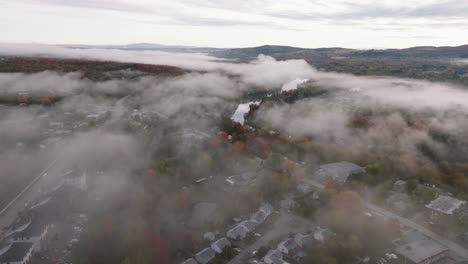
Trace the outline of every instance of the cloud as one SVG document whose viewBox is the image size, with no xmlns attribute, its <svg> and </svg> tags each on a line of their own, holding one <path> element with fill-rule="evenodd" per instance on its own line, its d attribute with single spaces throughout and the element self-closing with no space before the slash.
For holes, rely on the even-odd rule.
<svg viewBox="0 0 468 264">
<path fill-rule="evenodd" d="M 103 10 L 125 12 L 149 13 L 149 10 L 143 6 L 130 1 L 112 0 L 102 0 L 98 1 L 94 0 L 80 0 L 82 1 L 64 0 L 21 0 L 17 2 L 20 2 L 32 4 L 49 5 L 65 7 L 74 8 L 81 8 L 99 10 Z"/>
<path fill-rule="evenodd" d="M 277 61 L 270 57 L 262 56 L 250 63 L 232 63 L 228 61 L 203 54 L 187 53 L 171 53 L 159 51 L 136 51 L 105 49 L 72 49 L 59 46 L 30 44 L 0 44 L 0 54 L 12 56 L 18 55 L 25 56 L 39 56 L 65 58 L 76 58 L 96 60 L 109 60 L 121 62 L 128 62 L 169 65 L 191 70 L 202 71 L 221 71 L 229 74 L 241 76 L 243 81 L 251 85 L 264 86 L 280 86 L 289 81 L 299 78 L 306 78 L 316 71 L 303 60 Z"/>
</svg>

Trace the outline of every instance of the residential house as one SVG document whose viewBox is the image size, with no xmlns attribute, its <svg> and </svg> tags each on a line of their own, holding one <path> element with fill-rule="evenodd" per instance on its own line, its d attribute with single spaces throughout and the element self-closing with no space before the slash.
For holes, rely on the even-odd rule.
<svg viewBox="0 0 468 264">
<path fill-rule="evenodd" d="M 264 212 L 260 211 L 256 211 L 251 217 L 250 220 L 256 224 L 256 225 L 260 225 L 261 224 L 266 220 L 267 216 Z"/>
<path fill-rule="evenodd" d="M 195 255 L 194 257 L 197 262 L 201 264 L 206 264 L 213 260 L 214 259 L 216 254 L 214 250 L 213 249 L 209 247 L 204 249 Z"/>
<path fill-rule="evenodd" d="M 277 250 L 270 250 L 265 256 L 263 260 L 266 264 L 287 264 L 289 263 L 283 260 L 283 255 L 280 250 L 276 249 Z"/>
<path fill-rule="evenodd" d="M 319 168 L 315 173 L 314 177 L 321 182 L 326 182 L 331 180 L 337 182 L 341 184 L 345 184 L 350 176 L 358 174 L 365 174 L 365 169 L 355 164 L 345 161 L 341 162 L 333 163 L 322 165 Z"/>
<path fill-rule="evenodd" d="M 289 238 L 279 243 L 278 247 L 277 247 L 280 252 L 287 255 L 292 256 L 298 251 L 299 247 L 299 246 L 293 238 Z"/>
<path fill-rule="evenodd" d="M 273 212 L 273 207 L 272 205 L 268 203 L 264 203 L 259 209 L 259 211 L 263 212 L 267 217 Z"/>
<path fill-rule="evenodd" d="M 430 211 L 430 216 L 431 220 L 435 221 L 446 222 L 453 219 L 453 216 L 458 213 L 467 202 L 448 196 L 440 195 L 428 204 L 426 206 Z"/>
<path fill-rule="evenodd" d="M 224 236 L 223 238 L 219 239 L 211 244 L 211 248 L 217 253 L 220 254 L 224 251 L 224 249 L 231 246 L 231 244 L 228 239 L 227 240 Z"/>
<path fill-rule="evenodd" d="M 317 240 L 321 242 L 323 242 L 332 237 L 335 235 L 333 232 L 328 229 L 324 229 L 319 227 L 318 226 L 314 232 L 313 236 L 315 240 Z"/>
<path fill-rule="evenodd" d="M 190 258 L 181 263 L 182 264 L 198 264 L 196 260 L 192 258 Z"/>
<path fill-rule="evenodd" d="M 250 220 L 246 220 L 239 223 L 240 226 L 244 226 L 248 232 L 249 233 L 255 230 L 257 226 L 258 225 L 254 222 Z"/>
<path fill-rule="evenodd" d="M 294 235 L 294 240 L 299 247 L 302 248 L 306 246 L 308 244 L 312 243 L 313 239 L 313 236 L 311 235 L 304 235 L 299 233 Z"/>
<path fill-rule="evenodd" d="M 244 239 L 246 239 L 245 238 L 249 232 L 247 228 L 245 226 L 241 225 L 236 225 L 234 228 L 230 229 L 227 233 L 227 237 L 233 240 L 237 240 L 240 241 Z"/>
</svg>

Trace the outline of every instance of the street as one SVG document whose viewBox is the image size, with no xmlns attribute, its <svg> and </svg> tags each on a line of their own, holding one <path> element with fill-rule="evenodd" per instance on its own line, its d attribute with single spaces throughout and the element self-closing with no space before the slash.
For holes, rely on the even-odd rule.
<svg viewBox="0 0 468 264">
<path fill-rule="evenodd" d="M 377 205 L 373 204 L 366 200 L 366 204 L 369 209 L 387 217 L 390 218 L 399 220 L 401 224 L 410 227 L 414 229 L 445 246 L 452 251 L 464 258 L 468 260 L 468 250 L 454 242 L 439 235 L 418 224 L 417 224 L 410 220 L 394 213 L 388 210 Z M 311 179 L 304 179 L 304 183 L 305 182 L 312 185 L 323 190 L 324 186 L 323 185 Z"/>
<path fill-rule="evenodd" d="M 36 199 L 39 192 L 44 185 L 43 179 L 47 174 L 54 166 L 57 162 L 57 159 L 56 159 L 46 166 L 44 170 L 37 175 L 24 189 L 19 192 L 17 196 L 12 199 L 0 212 L 0 229 L 9 226 L 14 220 L 19 212 L 20 212 L 24 209 L 25 205 Z"/>
</svg>

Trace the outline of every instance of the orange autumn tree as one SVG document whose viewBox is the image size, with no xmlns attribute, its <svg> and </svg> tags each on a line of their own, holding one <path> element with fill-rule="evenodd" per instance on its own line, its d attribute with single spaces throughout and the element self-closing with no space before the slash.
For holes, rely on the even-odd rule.
<svg viewBox="0 0 468 264">
<path fill-rule="evenodd" d="M 332 227 L 332 229 L 345 233 L 360 232 L 365 225 L 367 218 L 365 214 L 366 210 L 366 206 L 364 202 L 358 193 L 351 191 L 344 191 L 336 194 L 331 197 L 329 205 L 329 210 L 326 216 L 328 222 Z"/>
</svg>

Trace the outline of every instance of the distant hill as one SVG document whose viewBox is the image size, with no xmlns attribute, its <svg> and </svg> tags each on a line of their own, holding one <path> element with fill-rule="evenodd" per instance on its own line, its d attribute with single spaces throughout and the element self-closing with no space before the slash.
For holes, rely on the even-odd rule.
<svg viewBox="0 0 468 264">
<path fill-rule="evenodd" d="M 336 58 L 342 57 L 347 58 L 385 58 L 389 59 L 410 58 L 468 58 L 468 45 L 453 47 L 432 47 L 428 46 L 422 47 L 415 47 L 404 49 L 376 49 L 364 50 L 340 48 L 324 48 L 312 49 L 284 46 L 274 46 L 269 45 L 257 47 L 220 50 L 213 51 L 211 55 L 227 58 L 237 58 L 241 60 L 249 60 L 255 58 L 261 54 L 272 56 L 279 59 L 291 59 Z"/>
<path fill-rule="evenodd" d="M 135 44 L 121 45 L 62 45 L 69 48 L 88 49 L 96 48 L 103 49 L 109 49 L 132 50 L 157 50 L 169 52 L 174 52 L 197 53 L 208 53 L 212 52 L 221 51 L 222 49 L 206 47 L 184 46 L 176 46 L 166 45 L 151 43 L 133 43 Z"/>
</svg>

